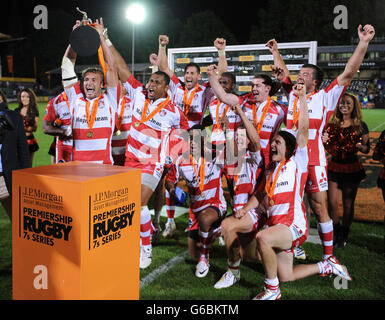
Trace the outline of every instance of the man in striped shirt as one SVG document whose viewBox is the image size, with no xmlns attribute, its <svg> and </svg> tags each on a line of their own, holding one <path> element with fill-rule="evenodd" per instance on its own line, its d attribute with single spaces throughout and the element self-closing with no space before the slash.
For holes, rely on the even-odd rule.
<svg viewBox="0 0 385 320">
<path fill-rule="evenodd" d="M 124 60 L 109 40 L 108 45 L 113 54 L 114 60 L 117 65 L 119 77 L 127 91 L 127 95 L 132 103 L 132 116 L 130 130 L 129 128 L 125 156 L 125 166 L 141 169 L 142 175 L 141 200 L 141 241 L 140 268 L 144 269 L 150 265 L 152 260 L 151 229 L 151 215 L 147 205 L 152 195 L 162 178 L 167 154 L 167 147 L 169 142 L 171 131 L 174 129 L 188 130 L 188 122 L 181 110 L 174 104 L 168 93 L 170 80 L 167 74 L 161 71 L 158 71 L 152 74 L 147 84 L 145 90 L 141 83 L 135 79 Z"/>
<path fill-rule="evenodd" d="M 170 85 L 171 96 L 174 102 L 183 112 L 187 118 L 190 128 L 197 124 L 202 124 L 203 118 L 206 110 L 213 95 L 212 91 L 208 83 L 199 84 L 201 77 L 199 65 L 193 62 L 186 63 L 184 74 L 184 83 L 179 79 L 169 67 L 167 59 L 166 47 L 169 43 L 169 39 L 167 35 L 159 35 L 159 46 L 158 55 L 154 54 L 150 56 L 151 63 L 159 68 L 159 70 L 166 72 L 169 76 L 171 80 Z M 174 220 L 175 204 L 166 189 L 165 195 L 166 197 L 166 207 L 168 218 L 163 236 L 171 236 L 176 227 Z M 217 38 L 214 42 L 215 47 L 218 51 L 218 71 L 219 77 L 222 73 L 227 71 L 227 63 L 225 51 L 226 44 L 226 40 L 222 38 Z"/>
<path fill-rule="evenodd" d="M 173 164 L 166 178 L 166 186 L 171 196 L 175 196 L 175 186 L 180 178 L 186 181 L 190 196 L 190 205 L 189 236 L 188 243 L 190 254 L 194 257 L 198 258 L 198 262 L 195 273 L 196 277 L 205 277 L 209 270 L 209 252 L 211 243 L 215 240 L 215 228 L 219 227 L 220 222 L 222 218 L 226 213 L 226 202 L 223 193 L 221 178 L 223 167 L 223 160 L 217 157 L 212 159 L 212 151 L 205 144 L 205 138 L 202 132 L 205 129 L 200 125 L 195 125 L 190 131 L 190 149 L 179 156 L 175 164 Z M 198 242 L 201 247 L 198 247 Z"/>
<path fill-rule="evenodd" d="M 55 136 L 56 144 L 55 149 L 55 163 L 58 163 L 58 161 L 66 161 L 64 162 L 72 161 L 72 153 L 73 145 L 72 134 L 71 115 L 69 103 L 68 99 L 64 91 L 57 96 L 49 101 L 47 105 L 45 115 L 43 121 L 43 132 L 46 134 Z"/>
<path fill-rule="evenodd" d="M 362 28 L 361 24 L 358 28 L 358 36 L 360 40 L 354 52 L 348 61 L 343 72 L 327 87 L 321 90 L 319 88 L 323 79 L 323 72 L 318 66 L 311 64 L 307 64 L 303 65 L 298 75 L 297 83 L 306 85 L 306 99 L 309 106 L 309 115 L 310 119 L 309 130 L 309 141 L 308 145 L 309 165 L 308 179 L 305 189 L 307 193 L 310 206 L 316 216 L 318 223 L 318 230 L 323 246 L 323 258 L 327 258 L 333 255 L 333 223 L 328 213 L 326 205 L 326 193 L 328 189 L 328 184 L 326 166 L 326 156 L 324 147 L 321 139 L 324 128 L 329 118 L 334 111 L 339 100 L 357 72 L 364 58 L 368 46 L 375 33 L 374 28 L 370 25 L 366 25 Z M 287 119 L 287 128 L 296 131 L 298 126 L 297 123 L 301 108 L 298 96 L 292 90 L 289 94 L 289 103 Z M 286 75 L 284 88 L 291 88 L 292 84 L 288 75 L 288 70 L 279 53 L 277 44 L 275 40 L 270 40 L 267 44 L 273 55 L 275 65 L 285 71 Z"/>
<path fill-rule="evenodd" d="M 106 164 L 112 164 L 113 160 L 111 154 L 111 140 L 114 126 L 118 100 L 118 78 L 115 65 L 109 48 L 103 35 L 104 28 L 97 19 L 94 26 L 98 33 L 99 33 L 104 56 L 107 66 L 106 78 L 104 80 L 104 74 L 102 70 L 97 68 L 90 68 L 83 71 L 80 83 L 80 85 L 76 85 L 78 81 L 74 69 L 74 65 L 76 58 L 76 54 L 70 44 L 63 58 L 62 69 L 63 86 L 69 102 L 72 121 L 72 128 L 74 145 L 73 146 L 73 161 L 87 161 Z M 107 92 L 103 94 L 102 89 L 105 81 L 107 85 Z M 73 29 L 77 28 L 82 24 L 78 20 Z"/>
<path fill-rule="evenodd" d="M 265 194 L 252 196 L 246 206 L 237 212 L 237 217 L 242 219 L 248 211 L 257 207 L 262 201 L 267 208 L 267 220 L 262 230 L 257 233 L 257 249 L 262 261 L 265 272 L 264 290 L 253 299 L 255 300 L 276 300 L 281 298 L 279 282 L 292 281 L 316 274 L 334 274 L 351 281 L 349 273 L 340 264 L 336 258 L 332 256 L 316 264 L 297 265 L 293 266 L 293 249 L 301 244 L 306 240 L 308 232 L 307 222 L 303 200 L 303 193 L 307 175 L 308 161 L 307 147 L 308 139 L 309 118 L 304 85 L 297 84 L 294 89 L 302 104 L 302 111 L 299 116 L 296 137 L 288 131 L 279 131 L 271 141 L 271 162 L 266 172 Z"/>
</svg>

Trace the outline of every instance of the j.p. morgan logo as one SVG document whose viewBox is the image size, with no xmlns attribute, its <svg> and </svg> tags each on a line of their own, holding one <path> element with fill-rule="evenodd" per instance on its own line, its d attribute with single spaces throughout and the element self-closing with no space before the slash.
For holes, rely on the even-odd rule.
<svg viewBox="0 0 385 320">
<path fill-rule="evenodd" d="M 31 241 L 50 246 L 54 246 L 56 241 L 60 240 L 66 242 L 70 241 L 70 233 L 72 229 L 73 218 L 64 214 L 63 213 L 63 196 L 52 192 L 47 192 L 36 188 L 24 187 L 23 189 L 19 188 L 19 197 L 23 200 L 23 204 L 19 209 L 19 237 L 22 237 L 26 240 Z"/>
<path fill-rule="evenodd" d="M 52 202 L 63 203 L 63 196 L 59 195 L 53 193 L 41 191 L 40 189 L 34 188 L 25 187 L 22 192 L 22 196 L 25 196 L 30 197 L 35 199 L 51 201 Z"/>
</svg>

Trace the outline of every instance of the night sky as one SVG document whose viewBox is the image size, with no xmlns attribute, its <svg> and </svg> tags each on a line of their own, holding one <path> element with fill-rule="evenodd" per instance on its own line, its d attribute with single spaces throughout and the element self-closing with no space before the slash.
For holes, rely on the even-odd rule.
<svg viewBox="0 0 385 320">
<path fill-rule="evenodd" d="M 19 36 L 27 32 L 27 28 L 31 26 L 31 21 L 35 16 L 32 9 L 39 4 L 47 5 L 48 10 L 57 9 L 61 9 L 69 14 L 74 16 L 74 21 L 82 16 L 76 12 L 76 6 L 87 12 L 89 17 L 93 19 L 102 16 L 106 21 L 120 19 L 124 18 L 124 13 L 130 2 L 135 2 L 128 0 L 80 0 L 74 1 L 64 0 L 60 1 L 36 0 L 10 0 L 2 3 L 2 10 L 0 24 L 0 32 L 15 36 Z M 240 43 L 246 43 L 249 37 L 250 26 L 255 23 L 258 6 L 259 1 L 247 2 L 240 5 L 229 4 L 229 1 L 190 0 L 186 1 L 180 0 L 141 0 L 148 10 L 148 14 L 147 19 L 151 19 L 152 15 L 156 14 L 156 6 L 161 4 L 167 6 L 183 22 L 193 14 L 206 10 L 214 11 L 228 27 L 231 32 L 235 34 Z"/>
</svg>

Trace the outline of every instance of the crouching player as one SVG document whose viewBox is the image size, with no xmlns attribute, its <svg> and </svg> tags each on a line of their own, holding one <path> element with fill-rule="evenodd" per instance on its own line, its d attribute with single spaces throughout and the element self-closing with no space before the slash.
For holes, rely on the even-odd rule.
<svg viewBox="0 0 385 320">
<path fill-rule="evenodd" d="M 212 157 L 213 152 L 205 144 L 205 140 L 203 132 L 204 127 L 200 125 L 195 125 L 189 130 L 190 138 L 190 149 L 179 156 L 176 162 L 172 166 L 166 180 L 166 188 L 172 197 L 175 197 L 175 188 L 179 178 L 184 179 L 186 182 L 190 196 L 190 208 L 189 233 L 188 244 L 190 255 L 195 258 L 199 259 L 196 268 L 195 276 L 202 278 L 206 276 L 209 270 L 209 253 L 211 244 L 215 241 L 217 233 L 215 229 L 219 227 L 223 216 L 225 215 L 227 209 L 226 202 L 223 193 L 221 178 L 223 167 L 223 161 L 218 157 Z"/>
</svg>

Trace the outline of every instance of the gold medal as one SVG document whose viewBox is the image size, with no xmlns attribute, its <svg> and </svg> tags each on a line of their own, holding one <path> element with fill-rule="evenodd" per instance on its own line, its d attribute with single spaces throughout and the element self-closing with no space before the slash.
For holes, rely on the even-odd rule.
<svg viewBox="0 0 385 320">
<path fill-rule="evenodd" d="M 122 131 L 118 130 L 115 132 L 116 136 L 118 136 L 122 133 L 120 132 Z"/>
<path fill-rule="evenodd" d="M 294 124 L 292 128 L 295 132 L 297 129 L 296 124 L 295 126 Z"/>
<path fill-rule="evenodd" d="M 275 203 L 271 198 L 270 202 L 270 206 L 273 206 Z"/>
<path fill-rule="evenodd" d="M 134 125 L 135 127 L 139 127 L 140 126 L 140 122 L 135 122 Z"/>
<path fill-rule="evenodd" d="M 201 197 L 204 198 L 205 196 L 205 195 L 202 191 L 201 193 Z"/>
<path fill-rule="evenodd" d="M 89 138 L 92 138 L 93 136 L 93 132 L 91 131 L 90 130 L 87 134 L 88 139 Z"/>
</svg>

